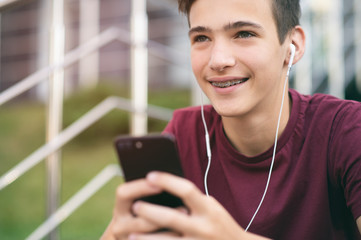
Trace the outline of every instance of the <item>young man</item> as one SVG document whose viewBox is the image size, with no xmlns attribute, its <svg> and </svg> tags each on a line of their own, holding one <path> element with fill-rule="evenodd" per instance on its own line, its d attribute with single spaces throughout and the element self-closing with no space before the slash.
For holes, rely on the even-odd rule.
<svg viewBox="0 0 361 240">
<path fill-rule="evenodd" d="M 343 101 L 326 95 L 304 96 L 286 87 L 287 94 L 283 94 L 284 83 L 287 78 L 288 65 L 291 58 L 291 44 L 295 45 L 294 64 L 302 58 L 305 46 L 305 33 L 298 23 L 300 13 L 299 0 L 179 0 L 180 10 L 187 14 L 190 27 L 191 54 L 193 71 L 200 86 L 213 105 L 204 107 L 204 114 L 210 138 L 211 162 L 206 188 L 203 182 L 208 162 L 204 127 L 202 123 L 201 108 L 193 107 L 176 111 L 165 132 L 175 134 L 186 179 L 159 172 L 149 174 L 146 178 L 121 185 L 118 189 L 113 219 L 105 233 L 103 239 L 244 239 L 360 239 L 361 216 L 361 104 L 349 101 Z M 161 192 L 166 191 L 182 198 L 188 210 L 173 209 L 133 200 L 143 196 Z M 277 148 L 273 165 L 273 148 L 278 122 L 279 126 Z M 262 204 L 260 203 L 267 184 L 269 185 Z M 283 98 L 284 102 L 279 122 L 278 118 Z M 203 194 L 208 189 L 210 197 Z M 169 229 L 169 231 L 156 231 L 160 229 Z"/>
</svg>

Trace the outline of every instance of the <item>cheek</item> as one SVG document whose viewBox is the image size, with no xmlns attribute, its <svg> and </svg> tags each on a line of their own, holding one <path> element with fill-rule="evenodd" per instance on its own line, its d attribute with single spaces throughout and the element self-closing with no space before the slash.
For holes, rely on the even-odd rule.
<svg viewBox="0 0 361 240">
<path fill-rule="evenodd" d="M 282 71 L 282 62 L 277 54 L 261 48 L 254 48 L 248 49 L 243 51 L 243 56 L 239 58 L 243 58 L 242 62 L 251 70 L 253 75 L 257 78 L 263 78 L 267 79 L 275 77 L 275 74 L 279 73 L 279 71 Z"/>
<path fill-rule="evenodd" d="M 204 68 L 207 64 L 207 59 L 205 55 L 198 52 L 193 52 L 192 50 L 191 55 L 191 64 L 193 72 L 197 79 L 198 81 L 198 79 L 201 75 L 204 69 Z"/>
<path fill-rule="evenodd" d="M 240 53 L 239 58 L 240 62 L 248 66 L 248 68 L 254 70 L 252 71 L 258 72 L 263 69 L 264 70 L 267 65 L 268 61 L 269 63 L 269 59 L 267 56 L 267 52 L 263 51 L 259 48 L 254 46 L 255 47 L 243 48 L 239 51 Z"/>
</svg>

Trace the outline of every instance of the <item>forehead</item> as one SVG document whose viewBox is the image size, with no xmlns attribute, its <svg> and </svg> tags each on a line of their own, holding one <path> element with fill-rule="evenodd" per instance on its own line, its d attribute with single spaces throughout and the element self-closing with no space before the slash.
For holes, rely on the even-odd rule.
<svg viewBox="0 0 361 240">
<path fill-rule="evenodd" d="M 211 28 L 219 28 L 231 22 L 244 21 L 250 22 L 254 22 L 265 27 L 270 24 L 275 27 L 275 23 L 272 12 L 272 0 L 196 0 L 192 5 L 189 14 L 189 19 L 190 27 L 195 27 L 196 25 L 207 26 Z"/>
</svg>

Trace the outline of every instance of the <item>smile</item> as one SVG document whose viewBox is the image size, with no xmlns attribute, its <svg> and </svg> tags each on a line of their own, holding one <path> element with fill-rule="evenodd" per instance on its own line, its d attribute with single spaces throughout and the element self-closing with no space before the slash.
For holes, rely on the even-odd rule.
<svg viewBox="0 0 361 240">
<path fill-rule="evenodd" d="M 225 81 L 221 81 L 211 82 L 212 85 L 219 88 L 225 88 L 233 86 L 246 82 L 248 79 L 249 78 L 246 78 L 242 79 L 233 80 Z"/>
</svg>

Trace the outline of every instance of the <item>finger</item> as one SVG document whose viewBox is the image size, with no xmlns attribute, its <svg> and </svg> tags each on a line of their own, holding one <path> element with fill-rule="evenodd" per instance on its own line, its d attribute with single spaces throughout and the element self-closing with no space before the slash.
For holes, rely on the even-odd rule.
<svg viewBox="0 0 361 240">
<path fill-rule="evenodd" d="M 192 228 L 192 224 L 191 220 L 187 214 L 183 212 L 178 209 L 171 208 L 159 205 L 149 203 L 141 201 L 137 201 L 133 206 L 133 210 L 139 218 L 144 218 L 145 220 L 154 224 L 158 226 L 158 229 L 162 229 L 162 228 L 174 230 L 176 232 L 186 232 Z"/>
<path fill-rule="evenodd" d="M 153 232 L 159 229 L 159 227 L 153 223 L 148 221 L 143 218 L 134 217 L 128 216 L 130 217 L 124 217 L 114 220 L 114 224 L 112 226 L 112 231 L 115 236 L 119 237 L 126 236 L 130 233 L 135 232 L 142 233 Z"/>
<path fill-rule="evenodd" d="M 129 182 L 123 184 L 118 187 L 116 193 L 115 214 L 121 214 L 130 213 L 130 209 L 135 199 L 145 196 L 156 194 L 161 192 L 161 189 L 153 185 L 151 185 L 144 179 L 139 179 L 141 180 L 136 180 Z"/>
<path fill-rule="evenodd" d="M 128 240 L 177 240 L 181 239 L 184 240 L 184 238 L 181 238 L 181 235 L 177 233 L 173 232 L 163 232 L 159 233 L 145 234 L 140 234 L 138 233 L 129 235 Z"/>
<path fill-rule="evenodd" d="M 176 210 L 184 214 L 187 214 L 188 216 L 189 212 L 190 214 L 189 209 L 186 209 L 188 208 L 181 206 L 183 207 L 179 207 L 175 208 Z"/>
<path fill-rule="evenodd" d="M 181 198 L 185 204 L 192 212 L 196 211 L 200 211 L 202 212 L 207 211 L 206 204 L 203 203 L 206 199 L 205 195 L 191 182 L 185 179 L 168 173 L 160 172 L 152 172 L 147 175 L 146 179 L 149 183 L 166 191 Z"/>
</svg>

